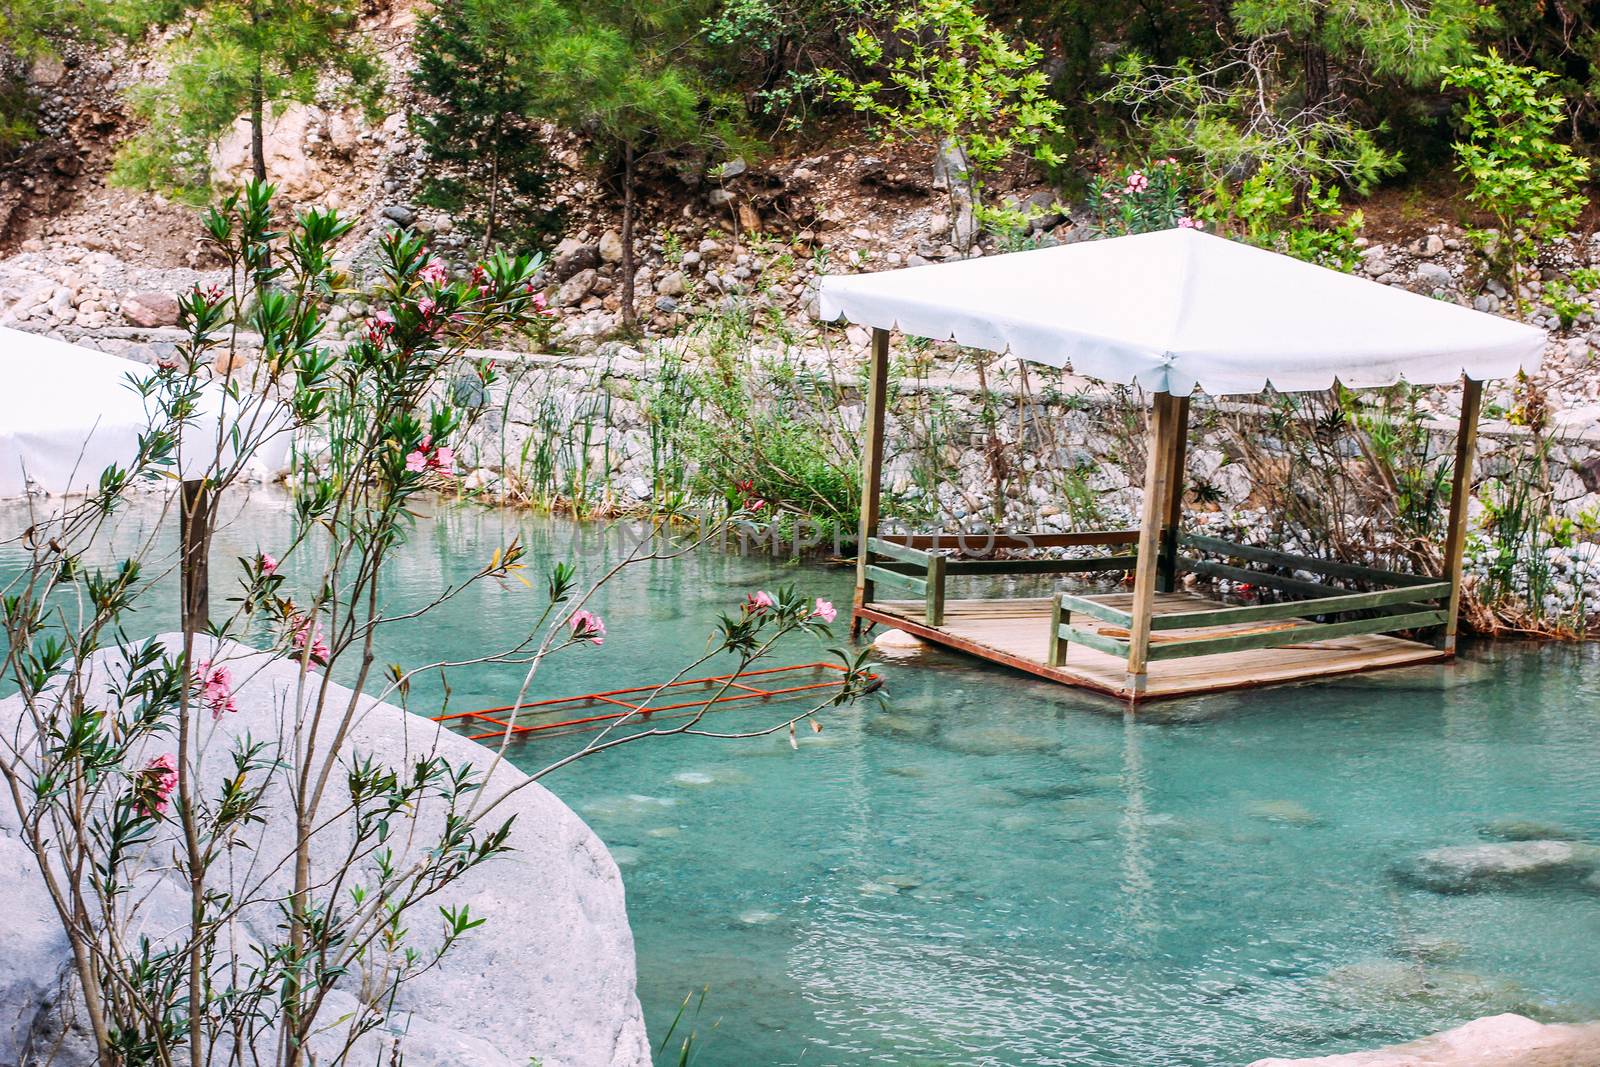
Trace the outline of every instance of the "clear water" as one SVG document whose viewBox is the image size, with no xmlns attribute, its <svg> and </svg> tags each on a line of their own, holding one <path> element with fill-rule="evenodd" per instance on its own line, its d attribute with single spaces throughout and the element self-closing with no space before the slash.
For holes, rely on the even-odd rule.
<svg viewBox="0 0 1600 1067">
<path fill-rule="evenodd" d="M 827 716 L 823 733 L 736 743 L 687 738 L 646 742 L 572 766 L 546 781 L 606 840 L 622 867 L 639 958 L 639 992 L 653 1039 L 661 1041 L 685 996 L 705 990 L 703 1008 L 687 1012 L 673 1045 L 692 1027 L 698 1064 L 1242 1064 L 1260 1056 L 1325 1054 L 1389 1043 L 1507 1009 L 1557 1021 L 1600 1016 L 1600 892 L 1551 888 L 1445 896 L 1400 883 L 1391 868 L 1425 848 L 1481 841 L 1496 820 L 1533 820 L 1600 841 L 1600 656 L 1592 645 L 1474 647 L 1462 663 L 1163 705 L 1135 720 L 1105 701 L 943 653 L 883 664 L 881 698 Z M 611 635 L 603 648 L 574 649 L 549 666 L 537 691 L 552 696 L 662 679 L 703 648 L 716 615 L 754 588 L 787 582 L 846 603 L 850 576 L 837 569 L 710 553 L 629 570 L 598 598 Z M 465 510 L 420 523 L 391 594 L 408 603 L 473 570 L 513 528 L 523 532 L 537 574 L 549 560 L 570 559 L 593 572 L 611 551 L 594 527 Z M 513 636 L 536 608 L 535 594 L 485 586 L 421 624 L 390 633 L 383 658 L 409 662 L 478 650 Z M 245 506 L 216 558 L 272 547 L 288 524 L 280 507 L 258 500 Z M 454 708 L 504 703 L 521 674 L 509 668 L 452 677 Z M 519 757 L 531 768 L 565 751 L 558 739 L 526 745 Z M 726 727 L 758 724 L 772 711 L 719 714 Z M 814 659 L 814 649 L 798 643 L 789 659 Z M 150 630 L 172 624 L 150 611 Z"/>
</svg>

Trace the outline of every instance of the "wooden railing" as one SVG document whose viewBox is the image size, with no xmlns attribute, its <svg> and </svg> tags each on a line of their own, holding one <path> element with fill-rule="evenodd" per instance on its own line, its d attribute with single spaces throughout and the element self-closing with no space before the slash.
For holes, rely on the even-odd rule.
<svg viewBox="0 0 1600 1067">
<path fill-rule="evenodd" d="M 1380 588 L 1358 591 L 1262 570 L 1179 555 L 1179 567 L 1194 573 L 1266 587 L 1307 599 L 1255 605 L 1212 607 L 1155 615 L 1150 621 L 1152 637 L 1147 656 L 1150 661 L 1294 645 L 1316 640 L 1418 629 L 1445 623 L 1451 587 L 1449 581 L 1317 559 L 1205 537 L 1184 536 L 1179 543 L 1195 551 L 1246 562 L 1365 583 Z M 1061 666 L 1072 641 L 1124 659 L 1130 653 L 1129 639 L 1105 629 L 1117 626 L 1130 633 L 1134 622 L 1131 614 L 1087 597 L 1058 593 L 1053 606 L 1047 663 Z M 1258 623 L 1279 623 L 1292 619 L 1292 623 L 1209 636 L 1200 633 L 1158 640 L 1161 631 L 1194 630 Z M 1073 614 L 1085 615 L 1109 626 L 1095 629 L 1072 625 Z M 1334 621 L 1311 621 L 1368 612 L 1364 617 Z"/>
<path fill-rule="evenodd" d="M 925 622 L 932 627 L 943 623 L 947 577 L 956 576 L 1039 574 L 1065 574 L 1133 570 L 1138 559 L 1134 553 L 1075 559 L 984 559 L 997 550 L 1015 551 L 1067 547 L 1132 545 L 1139 539 L 1136 529 L 1098 532 L 974 534 L 950 533 L 889 535 L 868 538 L 864 549 L 868 554 L 864 572 L 867 580 L 902 587 L 925 599 Z M 881 557 L 888 562 L 875 562 Z"/>
</svg>

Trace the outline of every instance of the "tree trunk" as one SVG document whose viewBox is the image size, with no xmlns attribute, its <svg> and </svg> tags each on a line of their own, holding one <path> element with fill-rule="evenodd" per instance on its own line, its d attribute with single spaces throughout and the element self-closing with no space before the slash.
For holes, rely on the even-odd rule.
<svg viewBox="0 0 1600 1067">
<path fill-rule="evenodd" d="M 253 176 L 258 183 L 265 183 L 267 176 L 264 154 L 264 88 L 261 70 L 258 64 L 252 76 L 251 91 L 251 156 Z"/>
<path fill-rule="evenodd" d="M 482 253 L 485 258 L 489 255 L 496 229 L 500 187 L 500 158 L 505 106 L 504 73 L 508 59 L 502 52 L 496 78 L 495 113 L 488 147 L 490 155 L 490 169 L 487 211 Z"/>
<path fill-rule="evenodd" d="M 634 248 L 634 148 L 631 141 L 624 145 L 623 202 L 623 213 L 621 231 L 621 262 L 620 267 L 622 275 L 621 296 L 622 327 L 629 331 L 636 327 L 634 274 L 636 270 Z"/>
</svg>

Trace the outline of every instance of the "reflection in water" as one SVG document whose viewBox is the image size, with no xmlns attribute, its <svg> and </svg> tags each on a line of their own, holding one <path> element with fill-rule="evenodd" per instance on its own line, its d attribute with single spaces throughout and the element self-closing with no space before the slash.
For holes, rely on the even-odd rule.
<svg viewBox="0 0 1600 1067">
<path fill-rule="evenodd" d="M 1119 824 L 1122 877 L 1118 894 L 1119 916 L 1116 945 L 1131 956 L 1143 956 L 1151 950 L 1146 939 L 1157 928 L 1153 912 L 1154 881 L 1148 844 L 1150 814 L 1148 810 L 1146 774 L 1140 746 L 1142 728 L 1135 715 L 1130 712 L 1123 717 L 1122 817 Z"/>
</svg>

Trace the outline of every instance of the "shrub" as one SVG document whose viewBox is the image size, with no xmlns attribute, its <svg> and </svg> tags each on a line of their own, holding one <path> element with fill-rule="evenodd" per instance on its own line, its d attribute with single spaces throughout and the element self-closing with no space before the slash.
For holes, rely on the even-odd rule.
<svg viewBox="0 0 1600 1067">
<path fill-rule="evenodd" d="M 1565 118 L 1565 100 L 1558 94 L 1543 91 L 1554 75 L 1506 62 L 1493 48 L 1468 63 L 1445 70 L 1443 86 L 1463 91 L 1465 100 L 1457 113 L 1465 139 L 1456 143 L 1457 171 L 1469 182 L 1468 200 L 1493 218 L 1494 230 L 1475 229 L 1471 235 L 1488 256 L 1492 267 L 1509 286 L 1520 311 L 1527 307 L 1521 282 L 1543 244 L 1571 230 L 1588 200 L 1579 190 L 1590 172 L 1589 162 L 1555 139 L 1555 131 Z"/>
</svg>

